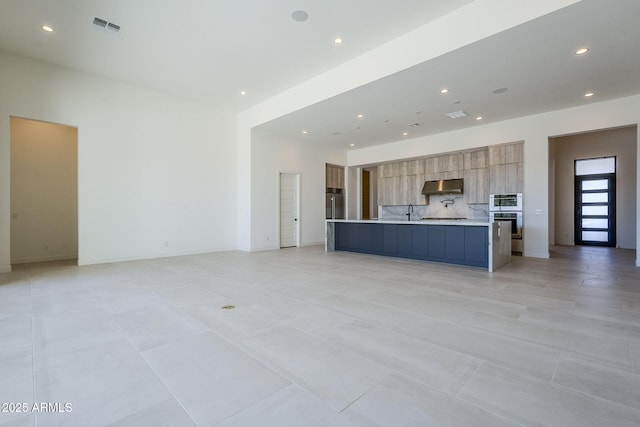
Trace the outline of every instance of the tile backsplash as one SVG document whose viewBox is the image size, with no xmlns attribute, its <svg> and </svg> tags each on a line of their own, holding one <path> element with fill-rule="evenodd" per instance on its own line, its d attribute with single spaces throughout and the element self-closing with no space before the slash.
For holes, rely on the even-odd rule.
<svg viewBox="0 0 640 427">
<path fill-rule="evenodd" d="M 423 218 L 463 218 L 481 221 L 488 221 L 489 217 L 488 204 L 466 204 L 463 195 L 452 195 L 444 196 L 431 194 L 428 205 L 414 205 L 411 220 L 419 220 Z M 399 205 L 395 206 L 379 206 L 379 218 L 382 220 L 395 220 L 402 221 L 407 220 L 408 205 Z"/>
</svg>

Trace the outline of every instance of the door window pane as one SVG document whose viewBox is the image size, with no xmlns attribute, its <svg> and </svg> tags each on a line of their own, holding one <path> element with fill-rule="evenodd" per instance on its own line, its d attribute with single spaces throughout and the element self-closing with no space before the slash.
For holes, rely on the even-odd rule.
<svg viewBox="0 0 640 427">
<path fill-rule="evenodd" d="M 607 242 L 608 240 L 608 232 L 602 231 L 582 231 L 582 240 L 584 241 Z"/>
<path fill-rule="evenodd" d="M 582 196 L 582 202 L 585 203 L 607 203 L 608 201 L 608 193 L 583 193 Z"/>
<path fill-rule="evenodd" d="M 608 157 L 604 158 L 581 160 L 576 160 L 575 165 L 575 175 L 589 175 L 594 174 L 615 173 L 615 157 Z"/>
<path fill-rule="evenodd" d="M 608 215 L 608 206 L 583 206 L 582 209 L 582 215 L 588 215 L 586 216 L 595 215 Z"/>
<path fill-rule="evenodd" d="M 606 179 L 601 179 L 603 180 L 593 180 L 583 181 L 582 184 L 582 190 L 607 190 L 608 188 L 608 182 L 610 182 Z"/>
<path fill-rule="evenodd" d="M 597 228 L 608 229 L 608 225 L 609 223 L 608 219 L 588 218 L 583 218 L 582 223 L 582 227 L 585 228 Z"/>
</svg>

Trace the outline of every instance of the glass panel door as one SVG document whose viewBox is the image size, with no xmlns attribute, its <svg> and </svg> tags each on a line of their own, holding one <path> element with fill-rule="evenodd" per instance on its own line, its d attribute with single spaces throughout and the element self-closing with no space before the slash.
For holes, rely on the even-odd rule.
<svg viewBox="0 0 640 427">
<path fill-rule="evenodd" d="M 575 190 L 575 243 L 579 245 L 609 246 L 614 247 L 616 243 L 615 238 L 616 234 L 615 225 L 615 173 L 585 174 L 585 170 L 593 171 L 594 161 L 599 159 L 592 159 L 588 160 L 576 160 Z M 589 168 L 579 162 L 588 162 Z"/>
</svg>

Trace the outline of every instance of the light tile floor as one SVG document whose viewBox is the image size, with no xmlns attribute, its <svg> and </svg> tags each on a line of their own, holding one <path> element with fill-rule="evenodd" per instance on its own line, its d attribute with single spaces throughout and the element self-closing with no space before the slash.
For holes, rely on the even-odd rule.
<svg viewBox="0 0 640 427">
<path fill-rule="evenodd" d="M 634 267 L 635 251 L 600 248 L 553 248 L 550 260 L 514 257 L 512 264 L 492 274 L 480 269 L 340 252 L 326 253 L 319 246 L 257 253 L 231 252 L 81 267 L 65 262 L 16 266 L 13 273 L 0 276 L 0 426 L 350 426 L 480 426 L 515 425 L 640 426 L 640 268 Z M 34 402 L 55 403 L 44 412 L 32 411 Z M 27 413 L 15 411 L 18 403 L 27 403 Z M 71 403 L 72 412 L 62 412 L 65 403 Z"/>
</svg>

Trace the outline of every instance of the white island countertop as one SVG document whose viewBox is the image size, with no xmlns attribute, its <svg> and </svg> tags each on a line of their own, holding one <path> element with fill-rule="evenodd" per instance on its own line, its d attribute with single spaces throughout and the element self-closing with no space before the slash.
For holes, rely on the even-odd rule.
<svg viewBox="0 0 640 427">
<path fill-rule="evenodd" d="M 476 226 L 483 226 L 487 227 L 491 224 L 489 221 L 485 221 L 474 219 L 429 219 L 413 220 L 409 221 L 405 220 L 382 220 L 378 219 L 366 220 L 355 220 L 333 219 L 327 219 L 327 222 L 361 223 L 390 224 L 413 225 L 453 225 Z"/>
</svg>

